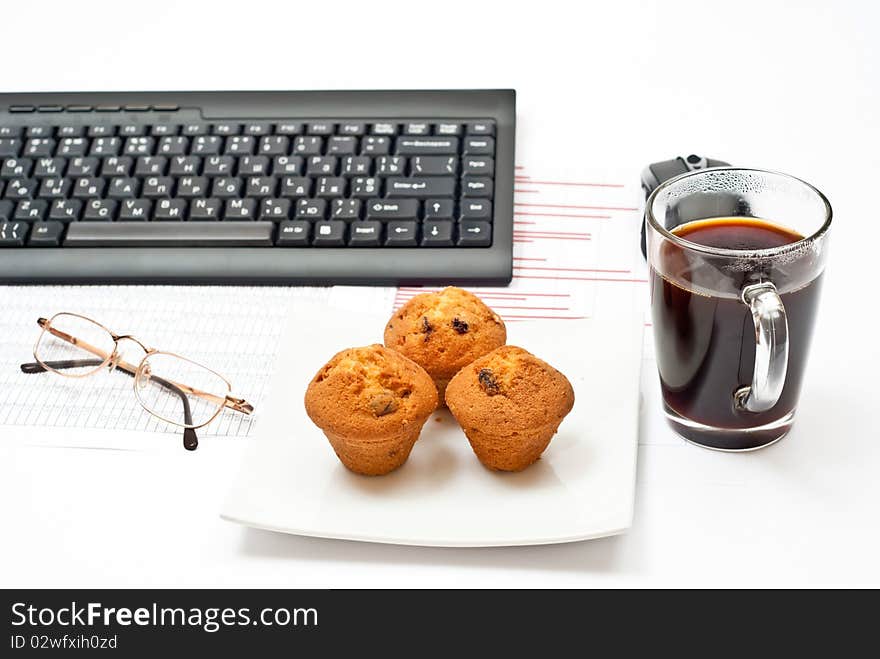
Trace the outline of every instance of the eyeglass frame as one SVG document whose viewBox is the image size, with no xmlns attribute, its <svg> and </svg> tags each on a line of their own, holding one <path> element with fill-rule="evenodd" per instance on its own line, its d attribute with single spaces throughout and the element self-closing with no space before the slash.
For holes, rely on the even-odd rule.
<svg viewBox="0 0 880 659">
<path fill-rule="evenodd" d="M 184 428 L 184 447 L 191 451 L 198 447 L 198 439 L 194 431 L 211 423 L 226 408 L 248 415 L 253 413 L 254 407 L 244 399 L 231 395 L 232 386 L 230 381 L 212 369 L 175 353 L 149 347 L 141 340 L 131 334 L 118 334 L 90 317 L 71 312 L 58 312 L 48 319 L 38 317 L 37 324 L 42 330 L 36 341 L 32 352 L 35 362 L 19 365 L 23 373 L 53 372 L 63 377 L 80 378 L 92 376 L 108 365 L 111 372 L 116 369 L 132 377 L 135 396 L 143 409 L 150 414 L 167 423 Z M 165 417 L 150 409 L 142 399 L 138 390 L 137 383 L 149 358 L 156 355 L 165 355 L 182 360 L 206 370 L 224 382 L 227 387 L 227 394 L 222 397 L 182 384 L 155 376 L 151 376 L 154 381 L 178 394 L 181 398 L 184 409 L 184 420 L 189 419 L 189 423 L 181 423 Z M 79 362 L 88 360 L 63 360 L 46 363 L 37 354 L 39 345 L 46 332 L 102 359 L 91 371 L 84 373 L 63 373 L 58 364 L 67 364 L 67 369 L 83 365 Z M 74 317 L 92 323 L 107 332 L 114 342 L 113 352 L 109 353 L 52 326 L 52 321 L 62 315 Z M 193 424 L 187 395 L 191 395 L 220 403 L 213 415 L 201 424 Z M 123 340 L 128 340 L 137 344 L 146 353 L 137 366 L 122 360 L 119 351 L 119 342 Z"/>
</svg>

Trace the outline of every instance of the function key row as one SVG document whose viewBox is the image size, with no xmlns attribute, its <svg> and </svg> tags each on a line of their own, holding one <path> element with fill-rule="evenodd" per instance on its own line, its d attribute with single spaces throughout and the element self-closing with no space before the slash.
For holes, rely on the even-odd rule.
<svg viewBox="0 0 880 659">
<path fill-rule="evenodd" d="M 230 155 L 234 156 L 251 155 L 354 155 L 373 156 L 394 154 L 403 156 L 422 155 L 493 155 L 495 150 L 494 138 L 481 136 L 453 137 L 330 136 L 326 137 L 312 135 L 291 137 L 280 135 L 258 137 L 242 135 L 223 137 L 214 134 L 194 137 L 178 136 L 150 137 L 140 136 L 118 137 L 65 137 L 58 139 L 51 137 L 0 137 L 0 157 L 40 157 L 129 156 Z"/>
<path fill-rule="evenodd" d="M 272 135 L 293 136 L 302 135 L 329 136 L 333 135 L 352 136 L 378 135 L 389 136 L 405 135 L 412 136 L 453 136 L 472 135 L 495 136 L 494 122 L 482 122 L 458 123 L 454 122 L 438 123 L 417 122 L 401 123 L 394 121 L 366 122 L 305 122 L 291 121 L 276 123 L 257 122 L 249 123 L 238 123 L 234 122 L 212 123 L 202 122 L 183 124 L 100 124 L 90 125 L 68 124 L 64 125 L 0 126 L 0 138 L 75 137 L 107 137 L 117 135 L 127 137 L 154 136 L 200 136 L 205 135 L 228 136 L 242 135 L 249 136 L 263 136 Z"/>
</svg>

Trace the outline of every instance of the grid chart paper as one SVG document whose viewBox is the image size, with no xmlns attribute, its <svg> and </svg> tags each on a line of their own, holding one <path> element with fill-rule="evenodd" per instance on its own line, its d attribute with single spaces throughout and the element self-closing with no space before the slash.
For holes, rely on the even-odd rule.
<svg viewBox="0 0 880 659">
<path fill-rule="evenodd" d="M 246 398 L 259 410 L 290 309 L 298 297 L 326 303 L 332 295 L 330 288 L 241 287 L 83 286 L 0 287 L 0 426 L 31 426 L 180 433 L 180 429 L 163 422 L 142 409 L 133 392 L 131 377 L 118 372 L 103 371 L 86 378 L 65 378 L 52 373 L 23 374 L 18 365 L 33 361 L 32 348 L 40 332 L 35 320 L 39 317 L 48 317 L 63 310 L 87 315 L 118 333 L 134 335 L 151 347 L 176 353 L 212 368 L 232 382 L 233 394 Z M 198 432 L 204 436 L 243 437 L 250 434 L 256 418 L 225 410 L 216 420 Z M 132 342 L 124 341 L 119 346 L 125 360 L 137 364 L 144 352 Z"/>
</svg>

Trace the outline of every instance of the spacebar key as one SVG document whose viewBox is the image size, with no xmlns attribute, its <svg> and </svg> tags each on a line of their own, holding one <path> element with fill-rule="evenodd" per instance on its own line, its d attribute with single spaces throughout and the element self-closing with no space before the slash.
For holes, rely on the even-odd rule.
<svg viewBox="0 0 880 659">
<path fill-rule="evenodd" d="M 273 222 L 190 222 L 171 223 L 163 222 L 71 222 L 64 243 L 64 247 L 249 247 L 272 246 Z"/>
</svg>

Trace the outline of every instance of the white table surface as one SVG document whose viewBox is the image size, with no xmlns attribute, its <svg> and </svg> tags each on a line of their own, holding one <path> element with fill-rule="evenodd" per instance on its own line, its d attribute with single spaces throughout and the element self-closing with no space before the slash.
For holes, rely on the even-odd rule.
<svg viewBox="0 0 880 659">
<path fill-rule="evenodd" d="M 244 529 L 219 520 L 217 511 L 245 443 L 217 442 L 193 454 L 51 449 L 24 446 L 26 432 L 0 428 L 1 585 L 245 585 L 310 587 L 415 586 L 880 585 L 880 434 L 877 193 L 880 188 L 880 48 L 877 41 L 880 16 L 876 3 L 748 2 L 481 3 L 469 2 L 272 3 L 271 2 L 21 3 L 14 10 L 16 28 L 5 30 L 1 90 L 413 88 L 515 87 L 520 123 L 540 124 L 550 138 L 567 141 L 589 161 L 630 167 L 633 178 L 649 162 L 691 152 L 791 172 L 816 184 L 830 197 L 836 214 L 831 265 L 797 424 L 787 440 L 753 454 L 727 455 L 694 448 L 678 440 L 660 420 L 656 375 L 645 368 L 635 521 L 627 535 L 562 546 L 468 550 L 398 547 L 301 538 Z"/>
</svg>

